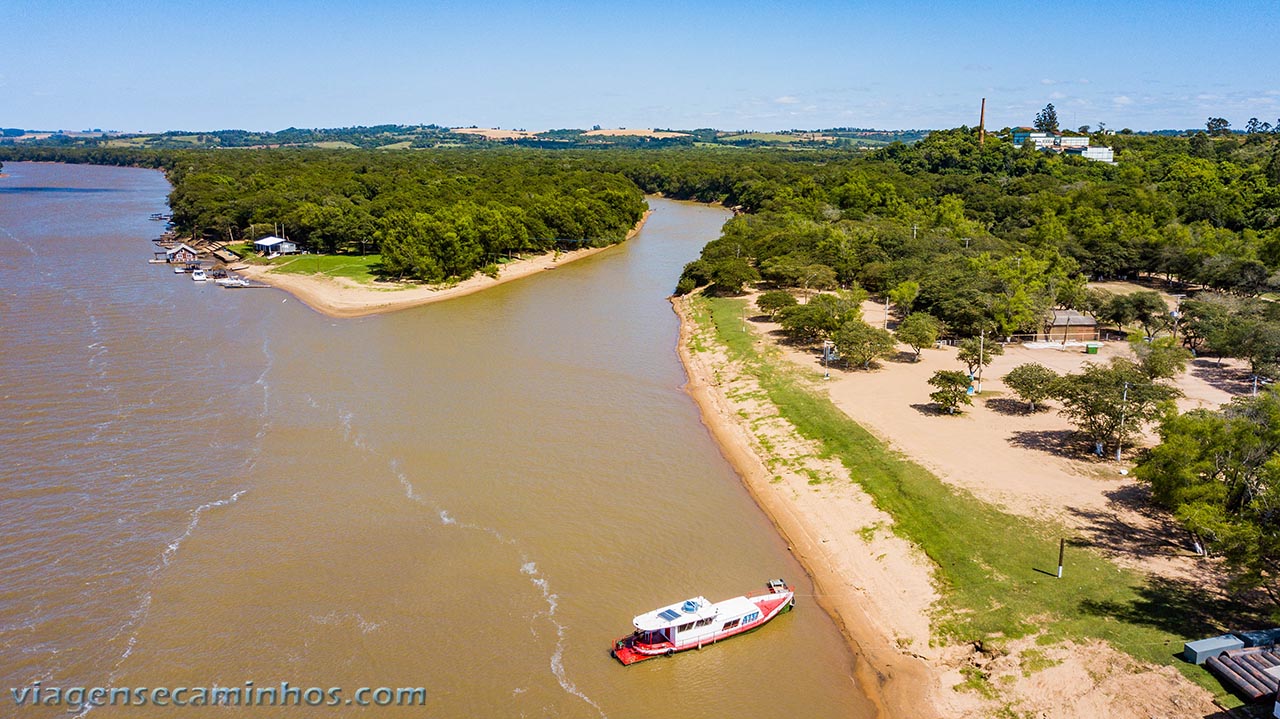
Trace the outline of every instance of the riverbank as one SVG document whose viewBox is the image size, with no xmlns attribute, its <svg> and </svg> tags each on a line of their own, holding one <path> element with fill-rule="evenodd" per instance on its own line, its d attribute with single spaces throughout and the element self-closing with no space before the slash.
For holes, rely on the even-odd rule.
<svg viewBox="0 0 1280 719">
<path fill-rule="evenodd" d="M 269 266 L 251 265 L 238 271 L 247 277 L 287 292 L 322 314 L 337 318 L 352 318 L 392 312 L 465 296 L 561 266 L 599 253 L 618 245 L 617 244 L 563 252 L 551 252 L 515 261 L 502 265 L 496 278 L 477 273 L 467 280 L 444 287 L 405 283 L 379 282 L 365 284 L 346 278 L 319 274 L 303 275 L 274 272 Z M 634 227 L 628 232 L 624 241 L 630 240 L 640 232 L 653 211 L 648 209 Z"/>
<path fill-rule="evenodd" d="M 1206 716 L 1220 710 L 1207 690 L 1220 691 L 1205 672 L 1169 659 L 1188 633 L 1218 632 L 1211 615 L 1177 599 L 1193 585 L 1116 566 L 1107 547 L 1076 528 L 1065 580 L 1043 579 L 1064 529 L 1059 523 L 1015 515 L 923 468 L 917 451 L 905 457 L 852 421 L 836 399 L 837 385 L 868 374 L 833 370 L 829 382 L 768 333 L 761 318 L 748 318 L 742 301 L 693 296 L 674 300 L 682 325 L 681 353 L 689 378 L 688 389 L 701 408 L 704 420 L 760 505 L 792 544 L 794 553 L 814 577 L 820 600 L 843 628 L 854 651 L 867 662 L 858 678 L 888 716 L 982 717 L 1004 712 L 1071 719 L 1089 717 Z M 910 405 L 915 395 L 873 397 L 864 388 L 856 400 L 873 414 L 894 404 Z M 954 423 L 933 418 L 923 435 L 945 443 Z M 1033 489 L 1041 460 L 1022 471 L 1024 488 Z"/>
<path fill-rule="evenodd" d="M 703 421 L 761 509 L 769 516 L 813 581 L 817 602 L 835 620 L 858 659 L 856 668 L 858 684 L 886 718 L 923 719 L 941 716 L 936 701 L 939 679 L 919 653 L 929 647 L 929 610 L 936 598 L 927 557 L 888 530 L 892 520 L 850 482 L 829 481 L 846 473 L 838 462 L 820 458 L 820 450 L 796 436 L 794 428 L 776 419 L 758 385 L 737 365 L 699 319 L 688 295 L 671 300 L 680 321 L 679 353 L 689 378 L 685 388 L 700 408 Z M 761 439 L 761 424 L 769 422 L 774 418 Z"/>
</svg>

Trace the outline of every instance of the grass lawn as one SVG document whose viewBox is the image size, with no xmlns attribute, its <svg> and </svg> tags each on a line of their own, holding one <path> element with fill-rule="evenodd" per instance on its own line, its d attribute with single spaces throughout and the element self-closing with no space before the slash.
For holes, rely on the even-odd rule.
<svg viewBox="0 0 1280 719">
<path fill-rule="evenodd" d="M 880 508 L 894 517 L 896 533 L 920 547 L 935 564 L 944 604 L 933 622 L 935 635 L 946 642 L 975 642 L 998 646 L 1003 641 L 1044 631 L 1041 641 L 1101 639 L 1139 659 L 1162 665 L 1173 665 L 1228 706 L 1240 705 L 1206 670 L 1179 660 L 1184 641 L 1223 633 L 1219 622 L 1242 615 L 1243 607 L 1220 605 L 1198 593 L 1196 586 L 1148 578 L 1136 572 L 1120 568 L 1058 526 L 1011 515 L 945 484 L 914 461 L 890 450 L 841 411 L 775 350 L 759 352 L 741 322 L 743 300 L 694 297 L 699 322 L 712 322 L 720 342 L 753 374 L 778 410 L 804 437 L 819 442 L 827 456 L 839 459 Z M 1067 538 L 1064 578 L 1056 579 L 1059 538 Z M 948 417 L 938 417 L 939 431 L 944 431 Z"/>
<path fill-rule="evenodd" d="M 308 254 L 276 258 L 270 261 L 275 272 L 295 274 L 322 274 L 333 277 L 346 277 L 365 284 L 373 282 L 376 278 L 375 272 L 382 260 L 380 254 L 358 255 L 330 255 Z"/>
</svg>

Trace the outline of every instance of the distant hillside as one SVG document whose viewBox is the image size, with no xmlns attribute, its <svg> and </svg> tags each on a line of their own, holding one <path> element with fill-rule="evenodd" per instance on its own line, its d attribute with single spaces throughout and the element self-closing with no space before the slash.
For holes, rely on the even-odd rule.
<svg viewBox="0 0 1280 719">
<path fill-rule="evenodd" d="M 394 150 L 445 147 L 523 146 L 550 149 L 576 149 L 609 147 L 650 148 L 690 146 L 761 147 L 784 147 L 788 149 L 876 148 L 898 141 L 910 144 L 926 136 L 929 130 L 881 130 L 857 128 L 838 128 L 768 132 L 724 131 L 711 128 L 687 129 L 640 129 L 630 128 L 554 129 L 542 131 L 472 127 L 454 128 L 432 125 L 385 125 L 322 129 L 289 128 L 276 132 L 258 132 L 241 130 L 179 131 L 145 134 L 133 134 L 108 131 L 27 131 L 7 128 L 0 137 L 0 144 L 89 148 L 176 149 L 312 147 L 327 149 L 353 148 Z"/>
</svg>

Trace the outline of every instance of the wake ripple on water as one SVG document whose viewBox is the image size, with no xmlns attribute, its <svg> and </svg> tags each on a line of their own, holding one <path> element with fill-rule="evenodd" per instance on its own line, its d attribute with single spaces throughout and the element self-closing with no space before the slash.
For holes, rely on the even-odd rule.
<svg viewBox="0 0 1280 719">
<path fill-rule="evenodd" d="M 248 491 L 241 489 L 227 497 L 199 505 L 190 512 L 190 519 L 183 533 L 172 540 L 161 554 L 160 561 L 148 574 L 152 582 L 171 563 L 183 544 L 195 531 L 203 514 L 209 510 L 234 504 Z M 116 683 L 122 665 L 132 654 L 138 642 L 138 629 L 148 616 L 152 601 L 152 593 L 148 590 L 143 593 L 138 606 L 131 612 L 129 620 L 119 627 L 109 641 L 114 641 L 126 632 L 131 632 L 124 650 L 115 662 L 105 685 L 111 686 Z M 89 713 L 94 707 L 91 703 L 81 707 L 72 719 L 79 719 Z"/>
<path fill-rule="evenodd" d="M 607 717 L 603 709 L 568 678 L 563 662 L 566 640 L 567 627 L 557 619 L 558 597 L 551 589 L 549 580 L 540 574 L 536 562 L 520 549 L 517 542 L 506 537 L 496 529 L 459 521 L 446 510 L 435 506 L 423 498 L 400 469 L 396 460 L 392 460 L 391 469 L 405 490 L 407 497 L 416 502 L 432 507 L 436 513 L 442 526 L 447 526 L 489 534 L 501 544 L 513 547 L 520 555 L 520 572 L 529 577 L 532 584 L 540 591 L 547 608 L 543 616 L 555 627 L 556 645 L 550 659 L 550 669 L 560 687 L 567 693 L 580 699 L 595 709 L 602 718 Z"/>
<path fill-rule="evenodd" d="M 389 458 L 388 463 L 389 469 L 403 489 L 407 499 L 431 509 L 441 526 L 452 527 L 487 534 L 503 545 L 511 547 L 518 553 L 520 564 L 519 571 L 530 578 L 531 583 L 539 590 L 546 605 L 546 610 L 542 613 L 555 629 L 556 644 L 549 661 L 550 670 L 562 690 L 591 706 L 605 719 L 607 715 L 597 702 L 584 693 L 568 676 L 563 661 L 566 644 L 567 627 L 557 619 L 558 597 L 551 589 L 549 580 L 540 574 L 536 563 L 519 546 L 518 542 L 507 537 L 495 528 L 478 525 L 460 521 L 447 510 L 425 496 L 416 488 L 402 468 L 398 458 Z M 376 449 L 354 428 L 355 414 L 349 410 L 337 409 L 336 415 L 346 441 L 356 448 L 366 452 L 375 453 Z M 313 407 L 319 408 L 314 399 L 308 395 L 307 402 Z"/>
</svg>

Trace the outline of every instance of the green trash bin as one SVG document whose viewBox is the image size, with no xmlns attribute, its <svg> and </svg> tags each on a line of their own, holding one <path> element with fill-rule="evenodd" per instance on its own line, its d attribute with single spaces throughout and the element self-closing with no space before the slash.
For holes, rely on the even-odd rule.
<svg viewBox="0 0 1280 719">
<path fill-rule="evenodd" d="M 1097 355 L 1099 352 L 1100 345 L 1095 343 L 1087 343 L 1085 350 L 1086 354 Z"/>
</svg>

